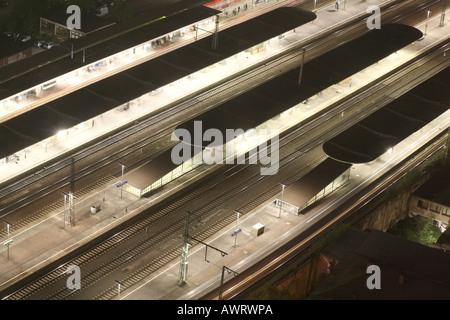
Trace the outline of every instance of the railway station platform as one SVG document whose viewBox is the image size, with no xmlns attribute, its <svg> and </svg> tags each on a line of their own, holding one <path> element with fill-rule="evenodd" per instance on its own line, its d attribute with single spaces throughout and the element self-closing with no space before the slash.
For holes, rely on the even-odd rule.
<svg viewBox="0 0 450 320">
<path fill-rule="evenodd" d="M 223 265 L 238 272 L 287 239 L 302 231 L 322 215 L 326 214 L 337 203 L 341 203 L 350 197 L 353 192 L 360 190 L 389 168 L 393 167 L 398 161 L 414 151 L 421 144 L 429 140 L 432 135 L 448 129 L 450 116 L 448 111 L 398 144 L 392 152 L 384 154 L 371 163 L 352 165 L 350 181 L 344 188 L 337 190 L 312 211 L 300 216 L 293 215 L 283 211 L 278 219 L 278 208 L 273 205 L 273 200 L 246 214 L 239 222 L 242 232 L 238 234 L 236 248 L 231 233 L 236 229 L 234 224 L 204 241 L 229 253 L 224 258 L 209 256 L 210 263 L 204 261 L 204 246 L 199 245 L 191 249 L 188 257 L 189 267 L 187 285 L 177 286 L 179 260 L 173 261 L 137 286 L 123 289 L 120 299 L 197 299 L 204 286 L 217 287 Z M 201 174 L 200 170 L 195 170 L 171 183 L 170 188 L 161 189 L 150 198 L 138 199 L 134 196 L 125 192 L 120 197 L 120 190 L 115 186 L 106 186 L 100 193 L 94 192 L 77 201 L 77 223 L 72 227 L 63 224 L 63 210 L 58 210 L 48 218 L 24 230 L 16 231 L 12 230 L 10 238 L 13 242 L 10 247 L 10 259 L 6 259 L 6 247 L 0 251 L 0 289 L 12 282 L 58 258 L 66 252 L 76 249 L 93 237 L 138 213 L 142 209 L 153 204 L 166 195 L 179 190 Z M 442 37 L 449 35 L 450 21 L 446 20 L 446 27 L 438 27 L 440 17 L 436 16 L 428 25 L 427 36 L 405 49 L 398 52 L 396 59 L 389 57 L 353 76 L 350 81 L 335 85 L 310 98 L 307 103 L 294 107 L 302 110 L 301 119 L 321 110 L 362 86 L 373 81 L 376 77 L 415 54 L 419 53 Z M 332 5 L 317 11 L 318 19 L 302 31 L 301 38 L 308 37 L 353 14 L 363 13 L 369 4 L 378 4 L 382 1 L 369 0 L 363 4 L 347 4 L 346 10 L 335 12 Z M 264 226 L 264 233 L 256 238 L 252 233 L 253 227 L 258 223 Z M 91 205 L 104 202 L 102 210 L 94 215 L 90 213 Z M 161 104 L 168 97 L 164 95 L 158 95 Z M 287 129 L 295 123 L 285 123 L 282 128 Z M 422 30 L 424 23 L 416 27 Z M 397 59 L 400 55 L 405 59 Z"/>
</svg>

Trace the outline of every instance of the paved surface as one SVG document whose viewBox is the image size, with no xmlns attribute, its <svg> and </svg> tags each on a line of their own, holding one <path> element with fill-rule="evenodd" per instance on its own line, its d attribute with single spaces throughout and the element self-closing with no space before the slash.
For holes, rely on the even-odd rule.
<svg viewBox="0 0 450 320">
<path fill-rule="evenodd" d="M 345 200 L 417 148 L 421 144 L 428 140 L 431 134 L 445 129 L 449 124 L 449 111 L 424 128 L 406 139 L 394 148 L 393 153 L 387 153 L 371 163 L 353 166 L 351 180 L 344 188 L 338 190 L 322 201 L 320 205 L 305 215 L 296 216 L 283 211 L 278 219 L 279 210 L 269 202 L 246 214 L 239 222 L 239 227 L 243 230 L 238 235 L 236 248 L 234 245 L 235 238 L 230 235 L 236 228 L 235 223 L 204 242 L 229 253 L 223 258 L 214 251 L 208 251 L 209 263 L 204 260 L 205 248 L 201 244 L 190 249 L 188 259 L 189 264 L 187 284 L 181 287 L 177 285 L 179 261 L 174 261 L 165 268 L 154 274 L 136 287 L 123 289 L 120 299 L 195 299 L 200 291 L 205 287 L 217 287 L 220 281 L 221 270 L 224 265 L 238 272 L 257 259 L 261 258 L 284 241 L 296 235 L 329 211 L 335 205 Z M 25 230 L 10 232 L 13 243 L 10 248 L 10 259 L 7 261 L 7 250 L 3 247 L 0 253 L 0 285 L 2 286 L 29 273 L 84 243 L 101 232 L 111 228 L 159 199 L 169 192 L 174 192 L 190 179 L 195 179 L 195 174 L 182 176 L 171 184 L 172 190 L 165 189 L 149 199 L 137 199 L 125 192 L 120 199 L 120 190 L 115 187 L 110 187 L 101 192 L 88 195 L 77 201 L 77 211 L 76 224 L 73 228 L 67 225 L 63 228 L 64 210 L 56 211 L 52 216 Z M 324 91 L 320 98 L 314 96 L 309 103 L 316 112 L 357 88 L 383 72 L 389 70 L 392 65 L 400 62 L 400 58 L 388 58 L 352 77 L 352 85 L 339 84 L 338 94 L 334 87 Z M 449 36 L 450 21 L 447 17 L 445 28 L 438 28 L 439 19 L 434 19 L 428 26 L 428 35 L 423 40 L 400 51 L 397 57 L 405 58 L 422 50 L 443 35 Z M 347 5 L 345 13 L 332 11 L 329 6 L 318 12 L 318 19 L 308 27 L 315 30 L 324 28 L 334 20 L 340 20 L 339 14 L 348 15 L 361 11 L 371 4 L 379 4 L 381 1 L 368 1 L 363 4 Z M 103 196 L 106 200 L 101 212 L 94 215 L 90 214 L 90 206 L 95 203 L 103 203 Z M 258 222 L 265 226 L 264 234 L 256 238 L 252 233 L 252 228 Z M 306 25 L 304 32 L 309 32 Z"/>
</svg>

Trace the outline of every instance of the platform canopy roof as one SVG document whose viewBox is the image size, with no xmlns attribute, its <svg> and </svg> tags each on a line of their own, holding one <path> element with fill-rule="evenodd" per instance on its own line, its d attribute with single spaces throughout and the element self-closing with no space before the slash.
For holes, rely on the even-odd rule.
<svg viewBox="0 0 450 320">
<path fill-rule="evenodd" d="M 4 99 L 82 67 L 138 45 L 145 42 L 216 15 L 220 12 L 201 5 L 169 14 L 158 11 L 161 16 L 152 15 L 134 18 L 129 21 L 114 25 L 87 35 L 78 39 L 68 39 L 57 46 L 16 63 L 3 67 L 0 76 L 0 100 Z M 71 60 L 71 53 L 72 43 L 75 57 Z M 83 64 L 83 49 L 85 49 L 85 61 Z"/>
<path fill-rule="evenodd" d="M 303 101 L 307 98 L 347 77 L 421 37 L 422 33 L 416 29 L 408 26 L 395 24 L 387 25 L 378 31 L 370 32 L 356 40 L 335 49 L 328 53 L 305 64 L 304 73 L 304 80 L 299 87 L 298 82 L 298 69 L 277 77 L 210 110 L 182 124 L 178 128 L 188 130 L 194 137 L 194 121 L 201 121 L 202 133 L 212 127 L 226 133 L 226 129 L 251 129 Z M 159 174 L 149 174 L 149 177 L 143 185 L 150 185 L 156 181 L 156 177 L 162 177 L 177 166 L 170 164 L 165 167 L 165 171 L 157 170 Z M 322 189 L 313 188 L 311 183 L 310 193 L 306 194 L 305 198 L 315 195 L 314 191 Z M 334 163 L 333 168 L 338 168 L 338 164 L 329 159 L 328 164 Z M 144 177 L 151 166 L 142 169 Z M 211 141 L 205 141 L 203 147 L 211 145 Z M 166 156 L 161 159 L 153 159 L 165 163 Z M 342 65 L 337 65 L 335 61 L 342 61 Z M 348 164 L 341 165 L 344 169 Z M 381 35 L 380 30 L 385 30 Z"/>
<path fill-rule="evenodd" d="M 128 184 L 140 190 L 142 190 L 148 187 L 161 178 L 175 169 L 178 165 L 174 164 L 171 158 L 171 154 L 172 150 L 169 149 L 156 157 L 152 160 L 146 163 L 135 170 L 129 173 L 124 176 L 124 180 L 126 180 Z"/>
</svg>

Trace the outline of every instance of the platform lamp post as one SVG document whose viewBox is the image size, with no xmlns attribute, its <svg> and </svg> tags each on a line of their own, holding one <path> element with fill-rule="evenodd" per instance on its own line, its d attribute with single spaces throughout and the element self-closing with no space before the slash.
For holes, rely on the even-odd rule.
<svg viewBox="0 0 450 320">
<path fill-rule="evenodd" d="M 279 218 L 281 217 L 281 213 L 283 202 L 284 190 L 286 186 L 285 184 L 281 183 L 280 184 L 282 187 L 282 191 L 281 198 L 280 207 L 278 219 Z"/>
<path fill-rule="evenodd" d="M 196 33 L 195 37 L 195 41 L 199 40 L 198 39 L 198 31 L 199 29 L 205 32 L 207 32 L 213 34 L 212 40 L 213 38 L 212 45 L 212 49 L 217 49 L 218 45 L 218 39 L 219 31 L 218 33 L 219 23 L 219 19 L 220 21 L 219 15 L 216 15 L 215 26 L 214 32 L 212 32 L 208 30 L 203 29 L 197 26 L 194 26 Z"/>
<path fill-rule="evenodd" d="M 187 278 L 187 274 L 188 262 L 187 262 L 189 246 L 191 246 L 191 243 L 189 241 L 189 218 L 191 213 L 190 211 L 186 211 L 185 216 L 185 226 L 183 236 L 183 242 L 181 258 L 180 265 L 178 281 L 178 285 L 182 285 L 186 283 Z"/>
<path fill-rule="evenodd" d="M 6 221 L 3 222 L 6 224 L 7 228 L 7 237 L 9 240 L 10 236 L 10 229 L 13 225 L 13 224 Z"/>
<path fill-rule="evenodd" d="M 427 10 L 427 20 L 426 22 L 424 35 L 427 35 L 427 30 L 429 19 L 429 18 L 431 11 Z"/>
<path fill-rule="evenodd" d="M 12 228 L 13 224 L 6 221 L 4 221 L 7 227 L 7 239 L 8 239 L 4 244 L 6 247 L 7 245 L 7 260 L 9 261 L 10 256 L 9 251 L 10 244 L 12 243 L 12 238 L 10 241 L 10 228 L 11 226 Z"/>
<path fill-rule="evenodd" d="M 121 167 L 121 183 L 122 181 L 121 190 L 121 199 L 122 197 L 123 183 L 124 179 L 123 181 L 124 174 L 124 170 L 126 166 L 125 164 L 119 162 L 119 163 Z"/>
</svg>

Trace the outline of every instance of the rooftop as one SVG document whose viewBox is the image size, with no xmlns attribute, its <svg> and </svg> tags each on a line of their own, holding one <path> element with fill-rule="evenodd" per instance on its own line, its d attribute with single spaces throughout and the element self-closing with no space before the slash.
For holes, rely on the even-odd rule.
<svg viewBox="0 0 450 320">
<path fill-rule="evenodd" d="M 414 194 L 415 195 L 428 200 L 450 207 L 450 174 L 448 173 L 446 174 L 438 174 L 430 178 L 415 191 Z"/>
</svg>

